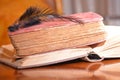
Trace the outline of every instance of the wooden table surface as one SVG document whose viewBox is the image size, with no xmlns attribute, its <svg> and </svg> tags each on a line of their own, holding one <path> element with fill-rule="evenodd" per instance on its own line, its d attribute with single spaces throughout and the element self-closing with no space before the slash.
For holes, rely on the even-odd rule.
<svg viewBox="0 0 120 80">
<path fill-rule="evenodd" d="M 19 70 L 15 69 L 1 63 L 0 64 L 0 80 L 120 80 L 120 59 L 105 60 L 101 62 L 94 63 L 90 63 L 88 62 L 82 61 L 79 59 L 71 61 L 58 64 L 48 66 L 33 68 L 29 69 Z"/>
</svg>

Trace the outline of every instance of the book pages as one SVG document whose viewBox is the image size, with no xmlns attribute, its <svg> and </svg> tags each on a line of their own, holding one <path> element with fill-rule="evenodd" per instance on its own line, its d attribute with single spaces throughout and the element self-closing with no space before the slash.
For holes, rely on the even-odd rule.
<svg viewBox="0 0 120 80">
<path fill-rule="evenodd" d="M 1 62 L 14 67 L 17 68 L 27 68 L 41 66 L 49 65 L 58 63 L 72 60 L 85 57 L 86 56 L 88 56 L 88 54 L 91 50 L 92 48 L 88 46 L 86 46 L 84 47 L 78 48 L 66 49 L 54 51 L 41 54 L 37 54 L 28 56 L 21 58 L 16 57 L 12 55 L 11 56 L 5 55 L 3 55 L 7 53 L 3 52 L 0 54 L 0 62 Z M 11 52 L 10 50 L 9 52 Z"/>
<path fill-rule="evenodd" d="M 93 47 L 93 51 L 97 53 L 102 57 L 103 56 L 105 58 L 120 58 L 120 27 L 112 26 L 108 26 L 110 27 L 106 26 L 106 30 L 108 34 L 107 39 L 105 42 L 98 44 L 94 49 Z"/>
</svg>

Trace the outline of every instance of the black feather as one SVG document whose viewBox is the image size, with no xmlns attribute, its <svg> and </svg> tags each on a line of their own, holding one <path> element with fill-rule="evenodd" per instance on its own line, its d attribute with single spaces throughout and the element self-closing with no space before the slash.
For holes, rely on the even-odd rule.
<svg viewBox="0 0 120 80">
<path fill-rule="evenodd" d="M 30 26 L 38 24 L 43 22 L 44 21 L 48 21 L 53 19 L 51 18 L 65 19 L 66 19 L 73 22 L 82 23 L 82 21 L 75 18 L 62 16 L 59 15 L 52 10 L 48 8 L 40 10 L 39 8 L 35 7 L 32 7 L 28 8 L 18 20 L 11 26 L 9 26 L 8 30 L 9 28 L 9 31 L 13 32 L 19 29 L 19 28 L 23 28 L 30 27 Z"/>
<path fill-rule="evenodd" d="M 35 7 L 31 7 L 29 8 L 24 12 L 26 13 L 22 13 L 24 14 L 19 18 L 19 21 L 31 18 L 35 16 L 40 13 L 39 9 Z"/>
<path fill-rule="evenodd" d="M 53 14 L 56 18 L 65 19 L 66 19 L 73 22 L 78 23 L 82 23 L 83 25 L 83 21 L 79 19 L 72 17 L 68 16 L 70 17 L 65 16 L 61 16 L 57 14 Z"/>
<path fill-rule="evenodd" d="M 28 20 L 30 21 L 24 22 L 24 28 L 27 27 L 41 23 L 40 21 L 42 21 L 38 18 L 36 18 L 32 19 Z"/>
<path fill-rule="evenodd" d="M 14 32 L 14 31 L 18 30 L 19 25 L 11 25 L 13 26 L 9 26 L 8 28 L 10 32 Z"/>
</svg>

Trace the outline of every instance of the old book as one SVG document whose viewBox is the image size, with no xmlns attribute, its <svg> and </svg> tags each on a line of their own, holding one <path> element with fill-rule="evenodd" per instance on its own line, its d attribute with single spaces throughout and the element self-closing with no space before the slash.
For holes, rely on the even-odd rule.
<svg viewBox="0 0 120 80">
<path fill-rule="evenodd" d="M 4 63 L 19 69 L 26 68 L 36 67 L 49 65 L 63 62 L 72 60 L 82 58 L 80 59 L 86 60 L 91 62 L 95 62 L 103 60 L 105 57 L 105 59 L 108 58 L 112 59 L 116 58 L 120 58 L 120 37 L 119 39 L 120 33 L 120 27 L 110 26 L 104 26 L 106 27 L 105 30 L 107 31 L 108 35 L 108 36 L 105 42 L 102 42 L 98 44 L 94 44 L 90 46 L 80 47 L 75 48 L 71 48 L 59 50 L 54 51 L 50 52 L 47 52 L 43 54 L 36 54 L 23 57 L 20 57 L 16 55 L 14 51 L 10 51 L 13 50 L 15 50 L 11 47 L 13 46 L 9 47 L 13 49 L 7 49 L 7 48 L 11 45 L 6 46 L 6 48 L 5 47 L 4 45 L 1 49 L 0 60 L 0 62 Z M 7 52 L 7 53 L 3 50 L 4 49 L 5 49 L 9 50 Z M 8 53 L 10 53 L 14 55 L 10 55 Z"/>
<path fill-rule="evenodd" d="M 91 48 L 89 47 L 83 47 L 81 48 L 67 49 L 61 50 L 50 52 L 49 52 L 42 54 L 36 54 L 24 57 L 24 58 L 17 57 L 14 55 L 11 56 L 7 55 L 7 53 L 2 52 L 0 55 L 0 62 L 2 62 L 9 65 L 14 67 L 17 68 L 28 68 L 32 67 L 43 66 L 53 64 L 67 61 L 72 60 L 79 58 L 80 58 L 84 57 L 88 55 L 87 53 L 90 52 Z M 9 46 L 11 45 L 6 45 Z"/>
<path fill-rule="evenodd" d="M 6 53 L 2 51 L 0 55 L 0 62 L 2 62 L 16 68 L 28 68 L 32 67 L 43 66 L 53 64 L 67 61 L 72 60 L 79 58 L 81 58 L 87 56 L 88 56 L 88 52 L 90 52 L 91 48 L 87 46 L 85 47 L 79 48 L 67 49 L 59 50 L 51 52 L 49 52 L 42 54 L 36 54 L 24 57 L 20 58 L 22 57 L 17 57 L 14 53 L 10 53 L 14 55 L 9 55 Z M 8 45 L 6 46 L 10 46 L 12 45 Z"/>
<path fill-rule="evenodd" d="M 81 13 L 73 14 L 69 16 L 67 16 L 67 18 L 71 18 L 72 16 L 73 21 L 68 20 L 64 19 L 61 19 L 55 18 L 52 20 L 40 23 L 41 24 L 34 25 L 30 27 L 19 29 L 13 32 L 9 32 L 9 35 L 11 39 L 11 41 L 16 50 L 17 55 L 21 56 L 25 56 L 30 55 L 52 51 L 63 49 L 71 48 L 79 46 L 84 46 L 93 44 L 101 42 L 105 40 L 106 38 L 106 33 L 104 27 L 103 21 L 103 17 L 95 13 L 91 12 L 87 12 L 85 13 Z M 78 22 L 75 22 L 75 20 L 78 20 Z M 80 21 L 82 22 L 78 23 L 80 19 Z"/>
</svg>

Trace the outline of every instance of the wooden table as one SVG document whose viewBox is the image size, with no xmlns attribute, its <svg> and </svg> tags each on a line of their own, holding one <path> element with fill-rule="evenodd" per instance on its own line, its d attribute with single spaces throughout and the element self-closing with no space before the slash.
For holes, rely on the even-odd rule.
<svg viewBox="0 0 120 80">
<path fill-rule="evenodd" d="M 94 63 L 90 63 L 88 62 L 82 61 L 79 59 L 71 61 L 70 61 L 63 63 L 47 66 L 35 68 L 20 70 L 15 69 L 1 63 L 0 64 L 0 80 L 120 80 L 120 59 L 105 60 L 101 62 Z"/>
</svg>

